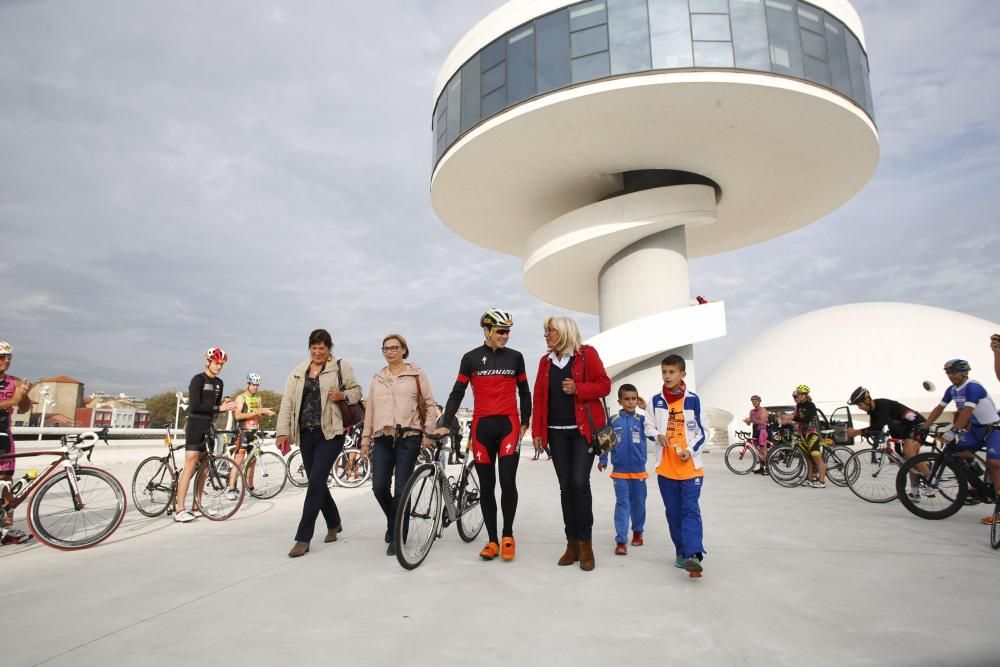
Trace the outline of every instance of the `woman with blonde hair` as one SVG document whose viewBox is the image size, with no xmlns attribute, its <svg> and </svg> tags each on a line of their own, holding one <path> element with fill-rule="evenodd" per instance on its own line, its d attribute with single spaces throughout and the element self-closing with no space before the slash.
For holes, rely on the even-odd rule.
<svg viewBox="0 0 1000 667">
<path fill-rule="evenodd" d="M 532 432 L 535 451 L 540 452 L 549 446 L 559 484 L 567 547 L 557 564 L 563 566 L 579 561 L 581 569 L 588 571 L 596 566 L 592 545 L 593 513 L 590 474 L 595 456 L 589 446 L 593 430 L 606 426 L 607 417 L 600 400 L 611 392 L 611 381 L 595 348 L 582 344 L 580 331 L 575 321 L 564 316 L 551 316 L 545 320 L 544 335 L 548 353 L 541 358 L 535 381 Z"/>
<path fill-rule="evenodd" d="M 386 516 L 387 526 L 385 537 L 387 555 L 395 555 L 396 546 L 392 541 L 393 522 L 399 501 L 399 494 L 414 470 L 421 444 L 428 447 L 432 441 L 417 434 L 411 434 L 396 440 L 396 427 L 428 432 L 434 429 L 437 418 L 437 408 L 428 379 L 423 370 L 406 360 L 409 356 L 408 344 L 401 334 L 391 334 L 384 337 L 381 349 L 387 365 L 374 375 L 368 395 L 361 444 L 362 457 L 366 457 L 374 441 L 372 489 L 378 503 Z"/>
</svg>

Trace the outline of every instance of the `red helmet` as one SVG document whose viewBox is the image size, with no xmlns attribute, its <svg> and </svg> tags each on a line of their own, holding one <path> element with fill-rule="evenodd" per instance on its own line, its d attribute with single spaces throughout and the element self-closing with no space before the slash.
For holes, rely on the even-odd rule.
<svg viewBox="0 0 1000 667">
<path fill-rule="evenodd" d="M 224 363 L 228 361 L 228 356 L 222 348 L 216 347 L 212 347 L 206 353 L 206 361 L 213 362 Z"/>
</svg>

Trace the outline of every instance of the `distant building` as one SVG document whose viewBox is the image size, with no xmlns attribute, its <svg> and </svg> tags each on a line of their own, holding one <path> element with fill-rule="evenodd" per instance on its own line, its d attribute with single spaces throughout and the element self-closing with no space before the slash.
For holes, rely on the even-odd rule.
<svg viewBox="0 0 1000 667">
<path fill-rule="evenodd" d="M 40 424 L 42 413 L 45 413 L 45 426 L 74 426 L 74 417 L 78 408 L 83 405 L 84 386 L 82 382 L 66 375 L 38 380 L 29 392 L 33 407 L 27 412 L 15 414 L 14 421 L 17 426 L 36 426 Z M 43 410 L 42 401 L 50 401 Z M 43 395 L 47 391 L 47 396 Z"/>
<path fill-rule="evenodd" d="M 81 427 L 104 428 L 133 428 L 140 429 L 149 428 L 151 413 L 147 410 L 144 402 L 134 397 L 123 394 L 111 395 L 100 393 L 96 393 L 88 397 L 85 406 L 76 410 L 76 425 Z"/>
</svg>

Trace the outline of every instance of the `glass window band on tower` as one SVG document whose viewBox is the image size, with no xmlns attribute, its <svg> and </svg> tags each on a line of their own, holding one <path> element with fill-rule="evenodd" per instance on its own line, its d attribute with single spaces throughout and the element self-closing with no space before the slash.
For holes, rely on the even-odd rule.
<svg viewBox="0 0 1000 667">
<path fill-rule="evenodd" d="M 570 5 L 522 24 L 496 39 L 466 61 L 445 86 L 436 103 L 432 119 L 435 164 L 455 141 L 482 121 L 524 101 L 552 91 L 604 78 L 643 72 L 677 69 L 730 69 L 773 73 L 809 81 L 844 95 L 874 119 L 867 56 L 859 40 L 842 21 L 821 9 L 802 0 L 590 0 Z"/>
</svg>

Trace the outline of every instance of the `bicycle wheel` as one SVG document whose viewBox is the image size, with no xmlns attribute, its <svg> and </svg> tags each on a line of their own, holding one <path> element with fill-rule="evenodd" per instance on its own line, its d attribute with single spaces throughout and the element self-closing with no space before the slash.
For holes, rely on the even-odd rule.
<svg viewBox="0 0 1000 667">
<path fill-rule="evenodd" d="M 368 469 L 369 463 L 368 458 L 362 457 L 359 450 L 353 449 L 343 451 L 336 459 L 332 472 L 336 482 L 340 486 L 347 488 L 356 488 L 362 485 L 367 479 L 370 473 Z"/>
<path fill-rule="evenodd" d="M 847 485 L 846 473 L 845 466 L 852 453 L 847 447 L 841 446 L 823 447 L 823 459 L 827 466 L 826 475 L 828 480 L 836 486 L 843 487 Z"/>
<path fill-rule="evenodd" d="M 937 520 L 949 517 L 956 513 L 962 506 L 967 494 L 968 486 L 964 473 L 957 464 L 939 452 L 928 452 L 911 457 L 902 464 L 896 478 L 896 492 L 904 507 L 913 514 L 924 519 Z M 910 484 L 909 473 L 915 473 L 921 493 L 919 500 L 910 497 L 908 491 Z M 918 467 L 924 468 L 927 472 L 921 472 Z"/>
<path fill-rule="evenodd" d="M 272 498 L 282 491 L 287 481 L 287 473 L 284 461 L 276 452 L 260 452 L 256 458 L 253 473 L 252 487 L 249 491 L 254 498 L 263 499 Z"/>
<path fill-rule="evenodd" d="M 1000 549 L 1000 501 L 999 499 L 995 505 L 990 532 L 990 541 L 993 549 Z"/>
<path fill-rule="evenodd" d="M 484 519 L 480 503 L 480 489 L 477 475 L 474 468 L 474 464 L 470 462 L 464 466 L 460 482 L 457 500 L 459 516 L 458 521 L 458 531 L 462 541 L 471 542 L 478 536 L 484 523 Z"/>
<path fill-rule="evenodd" d="M 292 485 L 301 488 L 308 486 L 308 477 L 305 470 L 301 454 L 301 450 L 297 449 L 291 453 L 286 461 L 286 469 L 288 474 L 288 478 Z"/>
<path fill-rule="evenodd" d="M 758 462 L 758 456 L 753 446 L 743 442 L 730 445 L 726 450 L 724 458 L 725 463 L 728 469 L 735 474 L 740 475 L 744 475 L 753 471 Z"/>
<path fill-rule="evenodd" d="M 799 486 L 805 481 L 808 469 L 803 453 L 799 447 L 790 445 L 783 445 L 772 448 L 767 460 L 769 476 L 779 485 L 788 488 Z"/>
<path fill-rule="evenodd" d="M 869 448 L 853 453 L 845 466 L 848 486 L 853 493 L 863 500 L 873 503 L 886 503 L 896 499 L 896 480 L 899 469 L 899 461 L 883 449 Z"/>
<path fill-rule="evenodd" d="M 245 477 L 234 460 L 228 457 L 211 455 L 202 460 L 198 467 L 194 478 L 195 488 L 195 504 L 206 518 L 216 521 L 226 520 L 235 514 L 242 504 L 246 493 Z M 236 469 L 235 488 L 229 489 L 230 470 Z"/>
<path fill-rule="evenodd" d="M 421 464 L 414 470 L 403 490 L 394 521 L 394 538 L 396 546 L 396 554 L 399 564 L 406 569 L 413 569 L 421 564 L 429 552 L 437 535 L 443 509 L 441 489 L 437 479 L 437 470 L 433 464 Z"/>
<path fill-rule="evenodd" d="M 94 546 L 110 536 L 122 522 L 126 507 L 126 491 L 114 476 L 99 468 L 79 467 L 73 471 L 79 496 L 75 497 L 68 474 L 64 472 L 55 475 L 44 482 L 31 499 L 28 511 L 28 527 L 39 541 L 51 547 L 62 550 L 75 550 Z"/>
<path fill-rule="evenodd" d="M 132 481 L 131 491 L 134 506 L 145 516 L 154 517 L 161 515 L 168 507 L 174 495 L 175 487 L 175 479 L 164 458 L 154 456 L 143 460 L 135 470 Z"/>
</svg>

